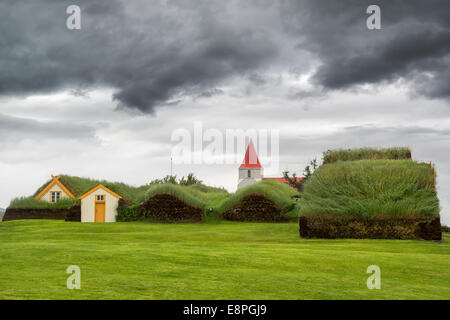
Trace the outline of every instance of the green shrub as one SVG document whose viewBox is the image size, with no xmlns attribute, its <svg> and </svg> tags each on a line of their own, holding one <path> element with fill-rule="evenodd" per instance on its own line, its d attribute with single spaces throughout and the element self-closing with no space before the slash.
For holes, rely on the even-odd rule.
<svg viewBox="0 0 450 320">
<path fill-rule="evenodd" d="M 118 212 L 117 219 L 117 221 L 122 222 L 126 222 L 137 221 L 142 220 L 143 216 L 142 215 L 141 208 L 140 204 L 128 205 L 128 207 L 124 201 L 120 201 L 119 204 L 117 212 Z"/>
<path fill-rule="evenodd" d="M 217 208 L 226 200 L 229 195 L 224 188 L 211 187 L 201 184 L 196 184 L 188 186 L 177 185 L 169 183 L 167 184 L 154 184 L 148 187 L 146 191 L 139 194 L 133 203 L 120 202 L 118 210 L 118 219 L 121 221 L 132 221 L 143 220 L 145 213 L 142 209 L 142 205 L 150 198 L 156 195 L 166 194 L 171 195 L 192 207 L 201 209 L 204 213 L 206 221 L 218 219 Z"/>
<path fill-rule="evenodd" d="M 442 232 L 449 233 L 450 233 L 450 227 L 448 226 L 442 225 L 441 228 L 442 228 Z"/>
<path fill-rule="evenodd" d="M 350 149 L 346 150 L 342 149 L 334 150 L 330 150 L 324 153 L 323 158 L 323 164 L 327 164 L 334 163 L 338 161 L 345 161 L 368 160 L 406 160 L 412 158 L 411 150 L 406 147 L 398 147 L 396 148 L 386 148 L 382 149 L 370 148 Z"/>
<path fill-rule="evenodd" d="M 439 216 L 439 202 L 436 192 L 434 170 L 429 164 L 417 163 L 411 160 L 363 160 L 359 161 L 338 162 L 321 166 L 306 183 L 300 202 L 300 215 L 319 215 L 323 214 L 344 215 L 352 215 L 367 218 L 378 216 Z"/>
</svg>

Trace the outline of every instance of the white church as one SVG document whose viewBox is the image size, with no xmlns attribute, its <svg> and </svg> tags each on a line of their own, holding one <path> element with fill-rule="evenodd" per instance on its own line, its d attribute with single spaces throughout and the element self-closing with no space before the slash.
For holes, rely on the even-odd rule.
<svg viewBox="0 0 450 320">
<path fill-rule="evenodd" d="M 239 168 L 239 172 L 238 189 L 254 184 L 262 180 L 277 180 L 284 183 L 289 185 L 288 181 L 282 177 L 278 178 L 265 178 L 263 175 L 263 168 L 261 165 L 256 151 L 252 140 L 251 139 L 247 148 L 243 162 Z M 301 180 L 301 177 L 296 179 Z"/>
</svg>

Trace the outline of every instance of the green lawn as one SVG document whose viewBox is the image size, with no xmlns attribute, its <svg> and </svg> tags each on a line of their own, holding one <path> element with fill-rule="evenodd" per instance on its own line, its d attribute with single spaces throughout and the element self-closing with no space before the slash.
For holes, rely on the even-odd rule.
<svg viewBox="0 0 450 320">
<path fill-rule="evenodd" d="M 308 240 L 298 238 L 298 224 L 236 223 L 228 222 L 178 225 L 141 223 L 85 224 L 60 221 L 30 220 L 4 222 L 0 223 L 0 299 L 450 299 L 450 236 L 446 234 L 442 243 L 422 241 L 379 240 Z M 377 264 L 381 269 L 381 290 L 369 290 L 366 286 L 366 267 Z M 66 267 L 77 264 L 81 269 L 81 290 L 66 289 Z"/>
</svg>

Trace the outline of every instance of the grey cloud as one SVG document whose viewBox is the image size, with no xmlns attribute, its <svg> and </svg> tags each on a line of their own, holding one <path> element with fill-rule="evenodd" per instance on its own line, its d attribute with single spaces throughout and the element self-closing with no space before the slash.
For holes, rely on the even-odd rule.
<svg viewBox="0 0 450 320">
<path fill-rule="evenodd" d="M 328 89 L 346 89 L 360 84 L 390 82 L 405 79 L 411 83 L 416 93 L 431 97 L 449 98 L 450 94 L 450 19 L 450 2 L 446 0 L 387 1 L 350 0 L 332 1 L 302 0 L 274 1 L 186 1 L 102 0 L 96 1 L 80 0 L 76 2 L 82 9 L 82 30 L 68 31 L 65 26 L 67 16 L 65 10 L 74 1 L 64 0 L 36 0 L 32 2 L 4 0 L 0 5 L 0 95 L 27 95 L 68 89 L 77 94 L 83 94 L 96 87 L 110 87 L 116 89 L 113 98 L 118 106 L 152 113 L 157 106 L 170 106 L 188 97 L 198 97 L 240 77 L 253 85 L 247 92 L 266 91 L 268 84 L 265 73 L 295 70 L 303 74 L 313 63 L 321 66 L 313 77 L 319 88 L 308 94 L 323 93 Z M 383 31 L 369 31 L 365 26 L 365 10 L 369 4 L 378 4 L 382 7 Z"/>
<path fill-rule="evenodd" d="M 315 52 L 321 61 L 321 65 L 314 77 L 316 83 L 330 89 L 346 89 L 356 85 L 373 84 L 381 82 L 392 82 L 402 78 L 410 82 L 417 93 L 430 97 L 446 98 L 450 97 L 450 74 L 449 70 L 450 48 L 450 2 L 445 0 L 432 0 L 428 1 L 414 0 L 409 1 L 389 0 L 367 0 L 319 1 L 309 0 L 299 1 L 293 0 L 284 3 L 282 7 L 286 30 L 300 38 L 302 43 L 297 47 Z M 366 9 L 371 3 L 381 6 L 382 20 L 382 30 L 373 31 L 366 28 Z"/>
<path fill-rule="evenodd" d="M 224 94 L 224 91 L 222 89 L 216 88 L 212 88 L 214 89 L 207 90 L 201 93 L 196 97 L 199 98 L 209 98 L 218 95 Z"/>
<path fill-rule="evenodd" d="M 363 124 L 363 125 L 343 127 L 335 132 L 331 133 L 312 135 L 308 134 L 304 135 L 300 134 L 292 135 L 281 135 L 280 148 L 280 153 L 283 157 L 282 161 L 302 169 L 310 159 L 313 154 L 321 159 L 322 153 L 330 149 L 345 148 L 372 147 L 389 147 L 406 146 L 411 148 L 415 159 L 421 161 L 431 161 L 439 163 L 444 171 L 450 169 L 447 159 L 450 152 L 450 143 L 450 130 L 446 129 L 436 129 L 431 127 L 417 126 L 379 126 L 371 124 Z M 303 157 L 304 154 L 309 156 L 298 160 L 299 154 Z"/>
<path fill-rule="evenodd" d="M 74 139 L 82 141 L 88 139 L 95 140 L 95 130 L 93 127 L 65 122 L 63 123 L 54 121 L 50 122 L 39 121 L 32 119 L 19 118 L 0 114 L 0 145 L 14 145 L 13 143 L 24 140 L 30 140 L 39 142 L 50 139 L 53 140 L 63 140 Z"/>
<path fill-rule="evenodd" d="M 0 37 L 0 94 L 5 95 L 29 94 L 39 92 L 47 92 L 67 88 L 74 88 L 75 92 L 83 92 L 86 88 L 98 86 L 114 87 L 116 91 L 113 97 L 119 106 L 135 108 L 145 112 L 153 112 L 154 108 L 176 98 L 205 92 L 221 81 L 232 76 L 238 76 L 262 66 L 264 62 L 276 55 L 277 50 L 265 29 L 241 18 L 234 18 L 233 7 L 204 1 L 186 6 L 187 3 L 169 2 L 167 8 L 162 1 L 156 1 L 150 6 L 143 1 L 128 2 L 115 0 L 109 1 L 76 1 L 82 9 L 82 30 L 68 31 L 65 26 L 65 8 L 74 1 L 39 0 L 31 2 L 4 1 L 0 6 L 0 17 L 2 33 Z"/>
</svg>

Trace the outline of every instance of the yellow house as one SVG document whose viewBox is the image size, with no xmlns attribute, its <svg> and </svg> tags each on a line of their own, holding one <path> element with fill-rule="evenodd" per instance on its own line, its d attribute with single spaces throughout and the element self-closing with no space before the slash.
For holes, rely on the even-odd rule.
<svg viewBox="0 0 450 320">
<path fill-rule="evenodd" d="M 81 222 L 116 222 L 117 210 L 121 196 L 104 186 L 100 184 L 78 198 L 81 200 Z"/>
<path fill-rule="evenodd" d="M 35 197 L 36 200 L 41 200 L 49 202 L 54 203 L 61 199 L 75 199 L 75 197 L 61 181 L 60 182 L 61 175 L 56 177 L 52 175 L 52 181 L 37 195 Z"/>
</svg>

